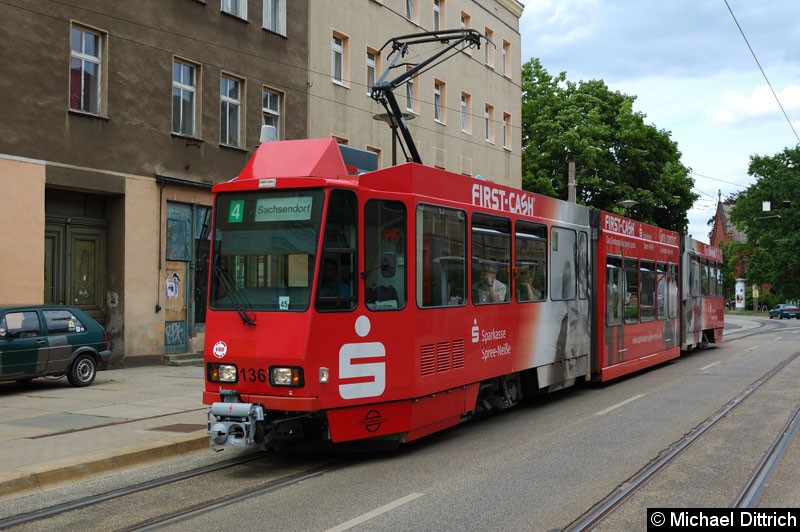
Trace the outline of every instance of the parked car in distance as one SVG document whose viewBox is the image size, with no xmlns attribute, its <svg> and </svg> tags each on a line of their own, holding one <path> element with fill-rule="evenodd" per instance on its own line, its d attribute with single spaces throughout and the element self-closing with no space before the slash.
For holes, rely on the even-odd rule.
<svg viewBox="0 0 800 532">
<path fill-rule="evenodd" d="M 788 304 L 779 304 L 769 310 L 769 318 L 772 319 L 776 317 L 780 319 L 787 318 L 795 318 L 800 319 L 800 309 L 796 305 Z"/>
<path fill-rule="evenodd" d="M 103 327 L 95 320 L 80 308 L 57 305 L 27 305 L 23 306 L 0 306 L 0 381 L 16 380 L 23 383 L 39 377 L 66 376 L 71 384 L 78 387 L 87 386 L 94 381 L 99 362 L 108 360 L 111 355 L 108 337 Z"/>
</svg>

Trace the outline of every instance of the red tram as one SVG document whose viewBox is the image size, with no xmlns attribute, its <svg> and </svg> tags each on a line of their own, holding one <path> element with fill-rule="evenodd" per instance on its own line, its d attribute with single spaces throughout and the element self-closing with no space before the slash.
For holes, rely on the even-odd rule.
<svg viewBox="0 0 800 532">
<path fill-rule="evenodd" d="M 682 350 L 722 340 L 721 251 L 675 233 L 609 213 L 413 163 L 359 173 L 347 165 L 334 139 L 263 142 L 238 178 L 214 187 L 211 269 L 205 352 L 206 382 L 203 400 L 208 405 L 211 446 L 264 444 L 312 436 L 339 442 L 370 437 L 407 442 L 461 422 L 477 412 L 503 409 L 517 404 L 523 396 L 560 389 L 583 380 L 607 381 L 679 356 Z"/>
<path fill-rule="evenodd" d="M 686 351 L 721 341 L 724 327 L 724 299 L 722 273 L 723 259 L 721 250 L 687 236 L 682 242 L 682 304 L 681 349 Z"/>
</svg>

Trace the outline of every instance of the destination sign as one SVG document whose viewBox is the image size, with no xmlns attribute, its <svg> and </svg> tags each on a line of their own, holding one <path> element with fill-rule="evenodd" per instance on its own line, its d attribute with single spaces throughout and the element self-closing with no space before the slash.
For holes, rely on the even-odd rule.
<svg viewBox="0 0 800 532">
<path fill-rule="evenodd" d="M 258 222 L 289 221 L 310 220 L 312 212 L 313 197 L 291 197 L 289 198 L 262 198 L 257 200 L 254 221 Z"/>
</svg>

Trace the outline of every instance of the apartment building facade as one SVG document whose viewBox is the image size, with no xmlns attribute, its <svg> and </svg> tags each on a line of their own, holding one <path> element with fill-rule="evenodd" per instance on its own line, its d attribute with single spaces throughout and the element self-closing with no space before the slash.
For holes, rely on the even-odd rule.
<svg viewBox="0 0 800 532">
<path fill-rule="evenodd" d="M 521 187 L 521 146 L 520 131 L 521 107 L 520 68 L 521 62 L 519 21 L 524 6 L 516 0 L 363 0 L 346 2 L 354 9 L 309 9 L 309 137 L 334 137 L 347 144 L 378 152 L 380 166 L 392 165 L 393 142 L 390 126 L 378 116 L 386 111 L 368 96 L 374 79 L 378 79 L 389 63 L 391 47 L 381 49 L 390 38 L 417 33 L 443 30 L 472 29 L 484 36 L 480 48 L 460 53 L 412 79 L 395 92 L 424 164 L 517 187 Z M 415 47 L 388 78 L 393 79 L 402 74 L 401 70 L 427 57 L 441 46 L 432 44 Z M 395 149 L 397 162 L 403 162 L 403 153 L 399 146 Z"/>
<path fill-rule="evenodd" d="M 67 303 L 83 307 L 104 322 L 113 342 L 112 368 L 162 361 L 164 354 L 202 351 L 211 185 L 234 178 L 256 148 L 262 124 L 275 126 L 279 139 L 333 136 L 349 144 L 379 152 L 382 166 L 391 165 L 392 136 L 388 125 L 372 118 L 384 110 L 367 96 L 368 76 L 380 76 L 383 54 L 374 54 L 390 36 L 434 29 L 437 8 L 440 28 L 458 28 L 463 20 L 498 43 L 490 59 L 483 49 L 456 57 L 414 80 L 412 99 L 404 86 L 397 98 L 415 115 L 410 125 L 425 163 L 519 187 L 520 169 L 519 21 L 522 5 L 514 0 L 479 2 L 468 0 L 191 0 L 124 2 L 97 0 L 32 1 L 9 0 L 0 4 L 0 41 L 7 45 L 0 95 L 7 104 L 0 119 L 0 246 L 0 303 Z M 343 45 L 338 79 L 335 74 L 336 36 Z M 434 84 L 440 87 L 439 118 L 434 118 Z"/>
</svg>

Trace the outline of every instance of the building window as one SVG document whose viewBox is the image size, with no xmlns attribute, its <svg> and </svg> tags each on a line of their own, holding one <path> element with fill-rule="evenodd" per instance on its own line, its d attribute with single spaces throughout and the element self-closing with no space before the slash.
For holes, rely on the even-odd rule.
<svg viewBox="0 0 800 532">
<path fill-rule="evenodd" d="M 286 35 L 286 0 L 264 0 L 264 10 L 263 25 L 265 29 L 284 36 Z"/>
<path fill-rule="evenodd" d="M 511 115 L 508 113 L 503 113 L 502 129 L 503 137 L 503 147 L 510 150 L 511 138 Z"/>
<path fill-rule="evenodd" d="M 490 67 L 494 69 L 494 45 L 493 47 L 494 32 L 489 28 L 485 26 L 485 32 L 484 34 L 487 41 L 484 45 L 485 57 L 485 64 Z"/>
<path fill-rule="evenodd" d="M 472 128 L 471 121 L 471 96 L 467 93 L 462 92 L 461 95 L 460 107 L 461 123 L 461 131 L 467 133 L 471 133 Z"/>
<path fill-rule="evenodd" d="M 460 30 L 469 30 L 471 26 L 471 17 L 466 13 L 462 11 L 460 15 Z M 468 47 L 463 51 L 469 55 L 472 55 L 472 48 Z"/>
<path fill-rule="evenodd" d="M 274 91 L 263 87 L 262 94 L 262 112 L 263 120 L 262 125 L 267 125 L 275 128 L 276 138 L 280 139 L 280 113 L 281 97 L 280 93 Z"/>
<path fill-rule="evenodd" d="M 376 154 L 377 168 L 382 168 L 383 165 L 382 160 L 382 149 L 376 146 L 367 145 L 366 148 L 367 150 Z"/>
<path fill-rule="evenodd" d="M 334 32 L 332 36 L 332 78 L 333 82 L 341 85 L 345 85 L 345 79 L 347 79 L 349 74 L 349 64 L 348 60 L 349 52 L 349 38 L 341 33 Z"/>
<path fill-rule="evenodd" d="M 485 140 L 490 143 L 494 143 L 495 139 L 494 128 L 494 107 L 487 103 L 485 106 L 484 116 L 485 128 Z"/>
<path fill-rule="evenodd" d="M 442 17 L 442 0 L 433 0 L 433 31 L 439 31 L 442 27 L 441 23 Z"/>
<path fill-rule="evenodd" d="M 247 19 L 247 0 L 221 0 L 221 11 L 242 19 Z"/>
<path fill-rule="evenodd" d="M 415 89 L 415 82 L 414 78 L 410 78 L 406 83 L 407 110 L 411 112 L 415 112 L 415 104 L 416 106 L 414 87 Z"/>
<path fill-rule="evenodd" d="M 503 40 L 502 49 L 503 75 L 510 78 L 511 77 L 510 60 L 510 44 L 507 40 Z"/>
<path fill-rule="evenodd" d="M 445 116 L 445 111 L 446 83 L 435 79 L 434 86 L 434 118 L 437 122 L 446 123 Z"/>
<path fill-rule="evenodd" d="M 70 108 L 76 110 L 94 114 L 100 114 L 101 108 L 101 76 L 102 72 L 101 53 L 103 39 L 100 34 L 81 27 L 73 26 L 71 30 L 70 86 Z"/>
<path fill-rule="evenodd" d="M 418 0 L 406 0 L 406 17 L 409 21 L 416 22 L 417 20 L 417 4 Z"/>
<path fill-rule="evenodd" d="M 198 67 L 176 59 L 173 63 L 172 112 L 172 133 L 190 136 L 195 136 L 195 130 L 197 78 Z"/>
<path fill-rule="evenodd" d="M 442 148 L 433 147 L 434 161 L 434 167 L 438 169 L 442 169 L 442 170 L 446 169 L 446 150 Z"/>
<path fill-rule="evenodd" d="M 225 145 L 234 146 L 241 146 L 241 107 L 242 103 L 241 98 L 243 81 L 226 75 L 222 75 L 220 89 L 221 112 L 220 133 L 220 143 Z"/>
<path fill-rule="evenodd" d="M 367 94 L 371 95 L 373 87 L 377 78 L 377 73 L 380 67 L 380 57 L 378 51 L 368 47 L 366 55 L 366 70 L 367 74 L 366 79 L 366 86 Z"/>
</svg>

